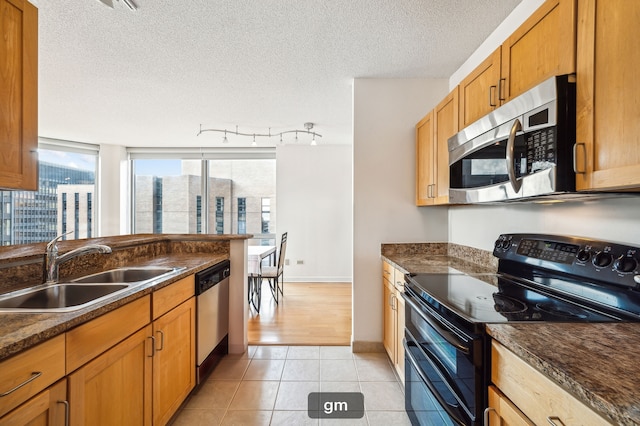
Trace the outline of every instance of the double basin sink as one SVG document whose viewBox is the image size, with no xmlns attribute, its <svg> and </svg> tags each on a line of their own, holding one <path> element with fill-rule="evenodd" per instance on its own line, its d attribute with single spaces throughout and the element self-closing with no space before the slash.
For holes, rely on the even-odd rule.
<svg viewBox="0 0 640 426">
<path fill-rule="evenodd" d="M 0 295 L 0 312 L 68 312 L 89 306 L 117 293 L 155 281 L 168 278 L 181 272 L 184 268 L 152 267 L 122 267 L 81 277 L 63 283 L 45 284 Z"/>
</svg>

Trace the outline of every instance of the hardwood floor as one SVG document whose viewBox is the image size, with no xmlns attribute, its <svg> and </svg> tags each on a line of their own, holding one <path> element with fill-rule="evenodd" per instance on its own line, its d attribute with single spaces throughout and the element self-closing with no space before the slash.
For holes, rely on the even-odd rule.
<svg viewBox="0 0 640 426">
<path fill-rule="evenodd" d="M 259 315 L 251 308 L 248 326 L 248 340 L 250 345 L 350 345 L 351 335 L 352 301 L 351 283 L 284 283 L 284 295 L 276 306 L 265 279 L 262 288 L 262 304 Z"/>
</svg>

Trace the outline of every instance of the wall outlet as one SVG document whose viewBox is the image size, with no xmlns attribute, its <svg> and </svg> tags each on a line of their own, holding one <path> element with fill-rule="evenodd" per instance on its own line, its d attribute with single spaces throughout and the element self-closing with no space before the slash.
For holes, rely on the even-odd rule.
<svg viewBox="0 0 640 426">
<path fill-rule="evenodd" d="M 289 259 L 285 259 L 285 265 L 290 265 L 290 260 Z"/>
<path fill-rule="evenodd" d="M 304 264 L 304 261 L 302 260 L 298 260 L 297 259 L 296 264 L 300 265 Z"/>
</svg>

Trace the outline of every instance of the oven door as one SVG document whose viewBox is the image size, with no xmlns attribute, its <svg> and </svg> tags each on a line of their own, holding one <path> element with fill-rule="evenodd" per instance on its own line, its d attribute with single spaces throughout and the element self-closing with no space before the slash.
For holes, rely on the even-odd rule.
<svg viewBox="0 0 640 426">
<path fill-rule="evenodd" d="M 438 424 L 479 425 L 484 404 L 482 353 L 482 336 L 468 334 L 453 326 L 438 314 L 426 306 L 410 290 L 403 295 L 406 301 L 405 320 L 405 403 L 407 412 L 413 424 L 426 425 Z"/>
</svg>

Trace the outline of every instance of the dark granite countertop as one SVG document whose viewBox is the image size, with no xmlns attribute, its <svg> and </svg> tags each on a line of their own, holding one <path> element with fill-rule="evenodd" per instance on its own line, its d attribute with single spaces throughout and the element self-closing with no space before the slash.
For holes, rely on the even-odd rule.
<svg viewBox="0 0 640 426">
<path fill-rule="evenodd" d="M 585 404 L 616 425 L 640 425 L 640 372 L 637 359 L 637 344 L 640 340 L 640 323 L 581 323 L 577 324 L 565 323 L 520 323 L 522 324 L 486 325 L 490 335 L 539 371 L 550 378 Z"/>
<path fill-rule="evenodd" d="M 248 239 L 253 235 L 192 236 L 188 235 L 131 235 L 91 239 L 91 243 L 108 244 L 115 254 L 104 257 L 106 263 L 89 265 L 85 265 L 80 257 L 78 262 L 65 270 L 65 276 L 61 267 L 61 282 L 86 274 L 122 266 L 140 266 L 185 267 L 182 271 L 161 281 L 155 281 L 137 286 L 84 308 L 69 312 L 57 313 L 28 313 L 0 312 L 0 361 L 132 301 L 151 293 L 210 266 L 229 258 L 228 241 L 234 239 Z M 11 281 L 17 278 L 32 279 L 34 274 L 31 270 L 42 271 L 41 260 L 45 244 L 41 243 L 0 249 L 0 276 L 5 281 Z M 67 251 L 87 243 L 87 240 L 61 242 L 60 252 Z"/>
</svg>

